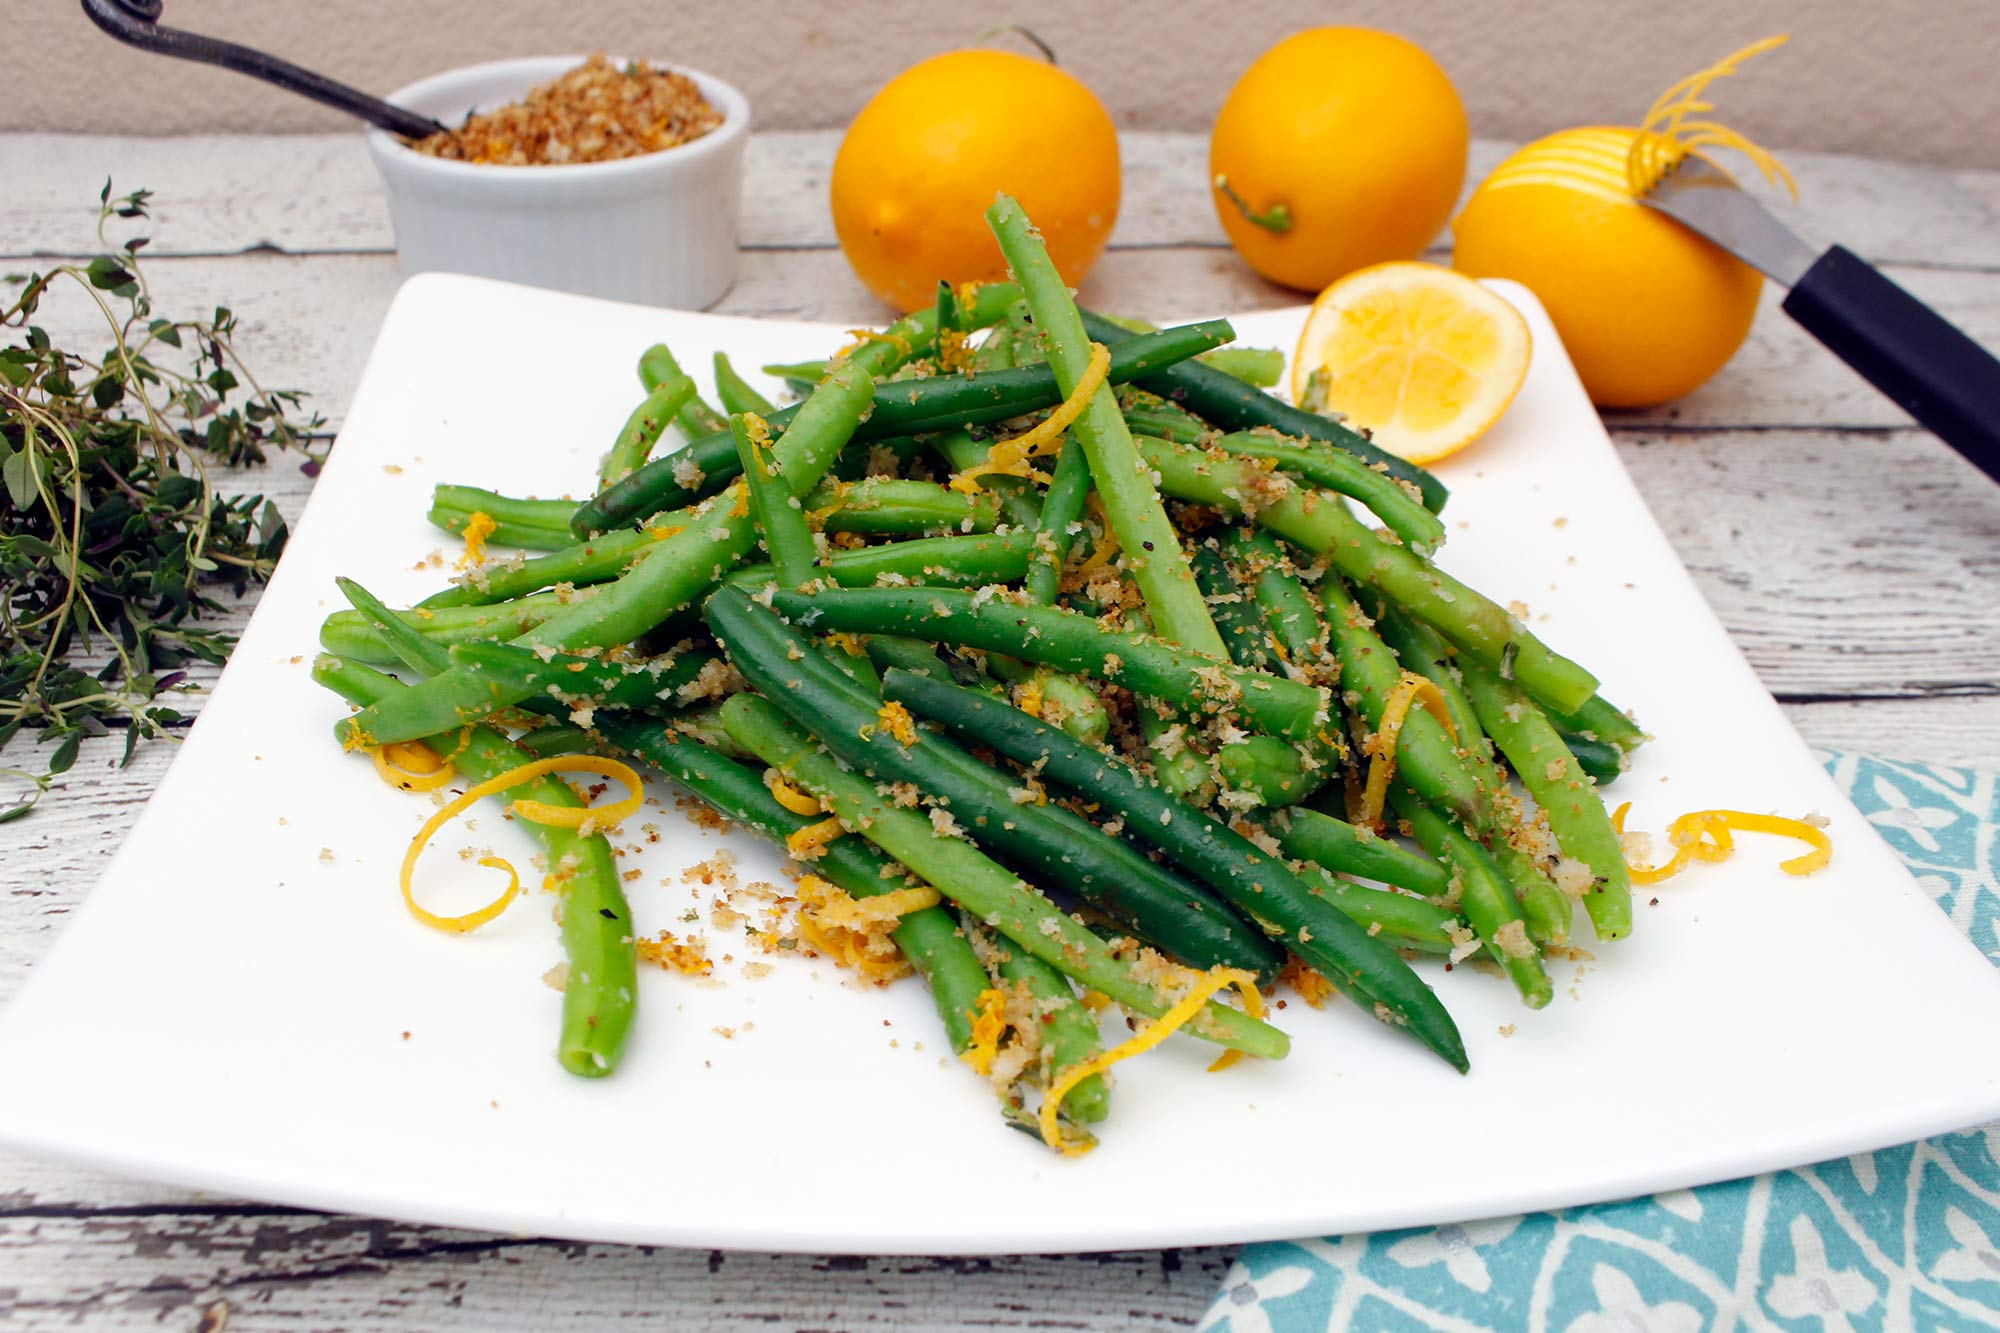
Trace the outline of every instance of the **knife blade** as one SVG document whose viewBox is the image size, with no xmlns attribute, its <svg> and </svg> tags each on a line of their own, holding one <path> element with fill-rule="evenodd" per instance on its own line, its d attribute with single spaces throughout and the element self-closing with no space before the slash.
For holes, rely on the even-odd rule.
<svg viewBox="0 0 2000 1333">
<path fill-rule="evenodd" d="M 1790 290 L 1780 307 L 1814 337 L 1994 481 L 2000 481 L 2000 360 L 1890 279 L 1843 247 L 1835 246 L 1818 255 L 1719 168 L 1691 153 L 1641 198 L 1641 202 L 1692 229 Z"/>
</svg>

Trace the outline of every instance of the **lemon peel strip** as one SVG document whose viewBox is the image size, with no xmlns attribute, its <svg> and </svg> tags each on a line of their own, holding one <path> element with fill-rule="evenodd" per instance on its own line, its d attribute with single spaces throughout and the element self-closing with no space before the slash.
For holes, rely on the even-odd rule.
<svg viewBox="0 0 2000 1333">
<path fill-rule="evenodd" d="M 1780 862 L 1779 869 L 1796 877 L 1812 873 L 1830 863 L 1833 843 L 1824 830 L 1806 821 L 1779 816 L 1724 809 L 1714 809 L 1684 813 L 1669 824 L 1666 835 L 1676 848 L 1671 859 L 1654 867 L 1627 864 L 1634 884 L 1654 884 L 1678 874 L 1693 859 L 1715 862 L 1727 859 L 1735 850 L 1731 830 L 1765 833 L 1794 838 L 1807 843 L 1812 850 Z M 1619 805 L 1612 818 L 1614 829 L 1622 836 L 1630 802 Z"/>
<path fill-rule="evenodd" d="M 449 784 L 456 774 L 453 765 L 426 745 L 414 741 L 393 743 L 373 749 L 371 755 L 377 773 L 386 782 L 403 790 L 415 792 L 429 792 Z"/>
<path fill-rule="evenodd" d="M 1401 732 L 1411 706 L 1419 702 L 1455 741 L 1456 731 L 1443 696 L 1436 684 L 1427 678 L 1405 671 L 1401 680 L 1388 697 L 1373 736 L 1364 748 L 1371 755 L 1366 780 L 1358 806 L 1356 824 L 1372 828 L 1379 825 L 1386 803 L 1389 785 L 1396 767 L 1396 754 Z"/>
<path fill-rule="evenodd" d="M 1106 382 L 1110 366 L 1110 352 L 1104 344 L 1092 342 L 1090 360 L 1072 391 L 1045 420 L 1021 434 L 996 441 L 991 445 L 987 460 L 955 475 L 950 484 L 952 489 L 968 494 L 979 489 L 974 483 L 978 477 L 999 474 L 1048 481 L 1047 475 L 1028 468 L 1028 460 L 1052 452 L 1061 436 L 1087 408 L 1098 389 Z"/>
<path fill-rule="evenodd" d="M 1254 975 L 1244 970 L 1219 967 L 1206 972 L 1186 994 L 1149 1026 L 1117 1047 L 1070 1067 L 1054 1081 L 1043 1098 L 1038 1113 L 1038 1127 L 1046 1145 L 1067 1157 L 1081 1156 L 1092 1149 L 1094 1140 L 1064 1140 L 1058 1118 L 1063 1099 L 1083 1080 L 1157 1046 L 1195 1017 L 1212 997 L 1231 984 L 1241 987 L 1246 997 L 1256 992 Z M 1256 1003 L 1261 1013 L 1261 996 Z"/>
<path fill-rule="evenodd" d="M 1747 60 L 1786 44 L 1789 34 L 1780 34 L 1749 44 L 1668 88 L 1647 112 L 1629 150 L 1626 165 L 1627 182 L 1635 195 L 1647 195 L 1667 174 L 1690 154 L 1714 163 L 1702 149 L 1729 149 L 1745 155 L 1773 185 L 1782 185 L 1795 200 L 1799 193 L 1793 176 L 1774 155 L 1744 135 L 1713 119 L 1689 119 L 1714 111 L 1714 104 L 1701 99 L 1712 83 L 1736 73 Z"/>
</svg>

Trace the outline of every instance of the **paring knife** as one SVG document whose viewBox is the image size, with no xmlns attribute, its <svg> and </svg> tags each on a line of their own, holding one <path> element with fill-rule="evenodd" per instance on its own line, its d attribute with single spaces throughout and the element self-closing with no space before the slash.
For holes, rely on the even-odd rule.
<svg viewBox="0 0 2000 1333">
<path fill-rule="evenodd" d="M 1818 256 L 1720 169 L 1692 153 L 1662 179 L 1641 202 L 1683 223 L 1790 290 L 1781 305 L 1786 314 L 1922 424 L 1993 479 L 2000 482 L 2000 361 L 1941 316 L 1847 249 L 1836 245 Z"/>
</svg>

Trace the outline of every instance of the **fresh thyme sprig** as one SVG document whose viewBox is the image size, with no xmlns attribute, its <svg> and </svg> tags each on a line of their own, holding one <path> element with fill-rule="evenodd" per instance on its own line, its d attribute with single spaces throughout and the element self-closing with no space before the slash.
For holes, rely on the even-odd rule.
<svg viewBox="0 0 2000 1333">
<path fill-rule="evenodd" d="M 214 595 L 224 589 L 237 596 L 268 578 L 288 537 L 283 517 L 262 495 L 224 495 L 213 486 L 208 470 L 263 463 L 270 448 L 298 449 L 316 472 L 312 439 L 322 420 L 304 409 L 299 391 L 261 388 L 235 352 L 236 316 L 224 306 L 201 320 L 158 315 L 138 258 L 147 238 L 109 239 L 114 220 L 144 219 L 150 194 L 144 189 L 114 198 L 108 180 L 100 195 L 97 233 L 104 252 L 90 260 L 5 279 L 17 293 L 0 310 L 0 578 L 0 750 L 25 729 L 56 745 L 43 771 L 0 767 L 0 776 L 28 785 L 26 798 L 0 808 L 0 823 L 23 816 L 76 758 L 83 738 L 125 728 L 125 763 L 141 739 L 156 737 L 182 716 L 159 698 L 183 683 L 188 661 L 223 662 L 234 636 L 198 623 L 225 608 Z M 44 302 L 59 293 L 90 301 L 103 317 L 109 344 L 95 358 L 56 346 L 35 319 Z"/>
</svg>

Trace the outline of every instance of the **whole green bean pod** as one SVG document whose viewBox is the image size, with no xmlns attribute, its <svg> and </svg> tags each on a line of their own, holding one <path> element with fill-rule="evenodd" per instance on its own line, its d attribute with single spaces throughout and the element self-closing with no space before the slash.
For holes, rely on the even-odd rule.
<svg viewBox="0 0 2000 1333">
<path fill-rule="evenodd" d="M 1411 950 L 1428 954 L 1449 954 L 1455 946 L 1453 928 L 1463 928 L 1461 918 L 1454 912 L 1425 899 L 1398 892 L 1361 885 L 1340 878 L 1321 867 L 1310 863 L 1300 866 L 1299 873 L 1313 889 L 1367 931 L 1397 949 Z"/>
<path fill-rule="evenodd" d="M 1072 984 L 1062 973 L 1002 937 L 992 937 L 974 920 L 966 917 L 963 926 L 974 940 L 984 939 L 986 960 L 1007 988 L 1023 992 L 1037 1014 L 1038 1062 L 1042 1084 L 1049 1087 L 1068 1068 L 1093 1057 L 1103 1049 L 1096 1019 L 1078 1000 Z M 1083 1078 L 1066 1096 L 1061 1110 L 1072 1120 L 1089 1123 L 1101 1122 L 1109 1111 L 1109 1080 L 1100 1072 Z"/>
<path fill-rule="evenodd" d="M 1594 695 L 1572 713 L 1551 713 L 1550 718 L 1561 730 L 1610 744 L 1627 753 L 1635 749 L 1648 738 L 1643 729 L 1629 716 L 1600 695 Z"/>
<path fill-rule="evenodd" d="M 1253 518 L 1261 526 L 1313 555 L 1323 556 L 1350 578 L 1366 583 L 1438 631 L 1469 656 L 1495 666 L 1509 662 L 1515 678 L 1534 695 L 1559 707 L 1576 707 L 1587 701 L 1597 688 L 1595 678 L 1577 664 L 1551 650 L 1496 603 L 1441 571 L 1410 549 L 1369 531 L 1334 494 L 1299 488 L 1241 458 L 1209 454 L 1164 441 L 1140 439 L 1139 447 L 1167 493 L 1234 514 L 1243 513 L 1246 497 L 1262 497 Z"/>
<path fill-rule="evenodd" d="M 1270 630 L 1253 594 L 1244 592 L 1224 555 L 1212 545 L 1204 544 L 1194 548 L 1190 561 L 1196 580 L 1225 643 L 1228 656 L 1240 666 L 1268 672 L 1279 670 L 1280 662 Z"/>
<path fill-rule="evenodd" d="M 559 528 L 507 519 L 493 519 L 490 527 L 484 529 L 483 541 L 494 545 L 532 551 L 557 551 L 572 545 L 576 539 L 566 527 Z M 434 504 L 427 515 L 428 522 L 443 531 L 461 537 L 466 533 L 479 510 L 462 510 Z"/>
<path fill-rule="evenodd" d="M 1253 929 L 1200 888 L 1171 874 L 1062 806 L 1036 801 L 1024 785 L 974 759 L 947 740 L 919 731 L 895 735 L 879 692 L 856 690 L 806 650 L 804 638 L 738 589 L 720 590 L 706 609 L 713 629 L 746 680 L 838 758 L 884 783 L 906 783 L 938 802 L 975 842 L 1037 877 L 1089 899 L 1163 949 L 1197 966 L 1225 965 L 1263 974 L 1274 972 L 1280 958 Z"/>
<path fill-rule="evenodd" d="M 1564 854 L 1588 866 L 1594 881 L 1582 900 L 1598 939 L 1621 939 L 1631 931 L 1630 875 L 1619 837 L 1591 779 L 1582 770 L 1551 723 L 1517 685 L 1473 662 L 1461 667 L 1466 691 L 1486 730 L 1543 812 Z"/>
<path fill-rule="evenodd" d="M 1180 537 L 1140 460 L 1109 383 L 1102 383 L 1069 430 L 1071 443 L 1082 446 L 1097 493 L 1157 632 L 1169 642 L 1214 658 L 1228 655 L 1189 568 Z M 1071 294 L 1019 204 L 1004 194 L 987 210 L 987 221 L 1029 305 L 1052 370 L 1065 397 L 1075 392 L 1092 358 L 1092 348 Z"/>
<path fill-rule="evenodd" d="M 1594 735 L 1589 737 L 1561 729 L 1562 739 L 1583 769 L 1601 788 L 1608 787 L 1622 775 L 1624 770 L 1624 751 L 1615 743 L 1601 739 Z"/>
<path fill-rule="evenodd" d="M 691 438 L 710 435 L 726 430 L 727 422 L 723 415 L 701 398 L 698 391 L 676 412 L 675 421 L 684 436 Z M 655 344 L 642 354 L 638 364 L 638 375 L 643 388 L 649 393 L 676 377 L 688 378 L 666 344 Z"/>
<path fill-rule="evenodd" d="M 1199 418 L 1173 403 L 1142 393 L 1122 407 L 1128 426 L 1134 436 L 1150 436 L 1184 444 L 1206 444 L 1220 433 Z"/>
<path fill-rule="evenodd" d="M 756 539 L 745 496 L 736 488 L 704 503 L 682 531 L 667 539 L 616 582 L 598 587 L 586 605 L 568 607 L 515 641 L 568 650 L 608 647 L 631 641 L 690 602 L 741 560 Z M 520 696 L 456 667 L 341 722 L 336 735 L 346 746 L 404 740 L 452 729 L 518 701 Z M 837 454 L 872 401 L 873 381 L 862 371 L 847 365 L 832 372 L 806 403 L 776 450 L 776 466 L 795 495 L 810 490 Z"/>
<path fill-rule="evenodd" d="M 979 534 L 912 538 L 831 551 L 821 570 L 841 587 L 874 587 L 886 574 L 897 582 L 926 586 L 979 587 L 1018 580 L 1026 569 L 1033 546 L 1033 534 L 1017 530 L 1002 534 Z M 726 581 L 737 586 L 760 586 L 771 579 L 774 572 L 768 565 L 747 566 L 730 575 Z"/>
<path fill-rule="evenodd" d="M 1398 817 L 1409 824 L 1419 844 L 1452 870 L 1459 893 L 1459 911 L 1504 970 L 1528 1007 L 1537 1010 L 1548 1005 L 1553 989 L 1539 953 L 1526 928 L 1513 892 L 1487 851 L 1449 819 L 1405 789 L 1391 789 L 1390 804 Z"/>
<path fill-rule="evenodd" d="M 768 700 L 744 693 L 724 704 L 723 720 L 736 740 L 828 806 L 844 825 L 883 850 L 944 895 L 1034 956 L 1137 1013 L 1157 1018 L 1175 1001 L 1172 991 L 1113 954 L 1107 944 L 1009 871 L 960 838 L 939 832 L 929 819 L 896 805 L 865 779 L 846 770 Z M 1211 1002 L 1182 1030 L 1223 1046 L 1272 1059 L 1283 1058 L 1290 1046 L 1284 1033 L 1223 1004 Z"/>
<path fill-rule="evenodd" d="M 719 659 L 714 653 L 690 648 L 671 658 L 628 664 L 563 653 L 549 653 L 511 643 L 473 642 L 451 646 L 446 655 L 445 666 L 457 666 L 499 682 L 508 693 L 530 690 L 524 701 L 545 696 L 569 710 L 605 707 L 637 709 L 649 712 L 675 711 L 693 702 L 681 694 Z"/>
<path fill-rule="evenodd" d="M 1000 518 L 1000 499 L 991 493 L 968 495 L 931 482 L 888 477 L 868 477 L 852 483 L 824 483 L 802 500 L 806 512 L 816 517 L 823 532 L 881 535 L 990 533 Z"/>
<path fill-rule="evenodd" d="M 691 379 L 681 376 L 669 380 L 649 392 L 625 423 L 604 459 L 601 470 L 601 480 L 607 484 L 623 477 L 645 463 L 677 412 L 695 396 L 695 387 Z"/>
<path fill-rule="evenodd" d="M 1282 861 L 1232 829 L 1142 781 L 1128 767 L 1034 719 L 969 691 L 892 670 L 884 677 L 885 693 L 918 712 L 1024 765 L 1038 766 L 1043 776 L 1088 799 L 1100 801 L 1123 818 L 1128 832 L 1165 853 L 1276 934 L 1278 939 L 1345 992 L 1359 996 L 1382 1019 L 1404 1029 L 1462 1071 L 1468 1067 L 1460 1034 L 1436 996 L 1395 951 L 1317 894 Z"/>
<path fill-rule="evenodd" d="M 1313 809 L 1297 808 L 1272 814 L 1264 822 L 1289 857 L 1319 865 L 1325 869 L 1390 884 L 1429 897 L 1441 897 L 1448 891 L 1449 873 L 1437 862 L 1412 853 L 1388 839 Z"/>
<path fill-rule="evenodd" d="M 1285 353 L 1274 348 L 1225 347 L 1202 355 L 1198 360 L 1202 365 L 1220 371 L 1256 388 L 1265 389 L 1275 386 L 1282 376 L 1285 363 Z"/>
<path fill-rule="evenodd" d="M 771 560 L 779 584 L 796 589 L 815 579 L 819 550 L 799 500 L 771 462 L 769 429 L 761 416 L 746 411 L 731 417 L 731 431 L 739 456 L 751 516 Z"/>
<path fill-rule="evenodd" d="M 460 534 L 473 513 L 484 513 L 499 526 L 487 540 L 506 545 L 529 545 L 519 541 L 507 541 L 500 535 L 504 531 L 517 531 L 535 535 L 537 539 L 567 530 L 577 504 L 568 500 L 527 499 L 507 496 L 484 488 L 452 484 L 441 484 L 433 488 L 430 522 L 447 531 Z M 574 542 L 570 537 L 554 547 L 532 549 L 558 549 Z"/>
<path fill-rule="evenodd" d="M 953 680 L 951 669 L 929 644 L 919 639 L 888 635 L 873 635 L 866 639 L 865 646 L 870 657 L 881 671 L 896 667 L 945 681 Z"/>
<path fill-rule="evenodd" d="M 418 608 L 396 612 L 397 618 L 441 646 L 482 640 L 519 638 L 576 603 L 588 601 L 595 589 L 579 589 L 574 593 L 540 593 L 497 604 L 430 609 Z M 335 611 L 327 617 L 320 628 L 320 647 L 336 657 L 373 666 L 393 666 L 402 659 L 359 611 Z"/>
<path fill-rule="evenodd" d="M 814 821 L 782 807 L 757 771 L 688 736 L 683 729 L 622 717 L 604 719 L 600 727 L 611 742 L 695 794 L 724 816 L 779 843 Z M 891 937 L 926 983 L 954 1053 L 963 1052 L 971 1043 L 971 1017 L 987 984 L 987 973 L 947 910 L 937 906 L 904 914 Z M 879 895 L 912 883 L 906 871 L 860 838 L 842 838 L 826 844 L 812 871 L 857 898 Z"/>
<path fill-rule="evenodd" d="M 1211 367 L 1194 362 L 1182 362 L 1138 379 L 1138 386 L 1186 408 L 1224 431 L 1241 431 L 1270 426 L 1282 435 L 1322 440 L 1355 455 L 1366 464 L 1383 468 L 1389 475 L 1418 487 L 1428 508 L 1439 513 L 1449 492 L 1433 474 L 1372 444 L 1365 436 L 1320 414 L 1303 411 Z M 1083 311 L 1088 335 L 1099 340 L 1119 334 L 1118 326 L 1094 312 Z"/>
<path fill-rule="evenodd" d="M 1284 678 L 1238 668 L 1223 658 L 1203 656 L 1151 637 L 1108 630 L 1093 618 L 1059 608 L 1018 604 L 1001 597 L 946 589 L 825 589 L 808 595 L 779 590 L 770 605 L 809 630 L 902 634 L 1000 653 L 1120 684 L 1135 692 L 1204 711 L 1234 709 L 1258 729 L 1295 740 L 1312 739 L 1325 723 L 1325 691 Z"/>
<path fill-rule="evenodd" d="M 733 416 L 744 413 L 767 417 L 776 411 L 776 405 L 742 378 L 732 365 L 726 353 L 719 350 L 714 353 L 713 365 L 718 397 L 725 412 Z"/>
<path fill-rule="evenodd" d="M 1134 711 L 1144 743 L 1152 777 L 1162 790 L 1179 799 L 1196 804 L 1205 804 L 1216 794 L 1217 782 L 1212 760 L 1189 743 L 1186 722 L 1169 707 L 1139 695 L 1134 702 Z"/>
<path fill-rule="evenodd" d="M 447 647 L 427 637 L 353 579 L 336 577 L 336 584 L 358 614 L 366 619 L 397 662 L 426 676 L 449 668 L 450 662 Z"/>
<path fill-rule="evenodd" d="M 418 609 L 497 604 L 563 583 L 580 586 L 614 579 L 686 518 L 682 515 L 667 515 L 646 529 L 623 529 L 532 558 L 474 569 L 459 577 L 452 586 L 421 600 Z"/>
<path fill-rule="evenodd" d="M 637 985 L 635 929 L 608 842 L 603 835 L 525 821 L 519 822 L 539 841 L 549 865 L 561 868 L 549 880 L 562 896 L 561 933 L 567 964 L 557 1056 L 566 1071 L 584 1077 L 604 1077 L 616 1069 L 635 1016 Z M 531 761 L 534 756 L 487 727 L 427 738 L 436 751 L 450 754 L 459 773 L 472 784 L 488 781 Z M 313 664 L 313 679 L 352 702 L 371 707 L 411 687 L 361 666 L 323 655 Z M 518 799 L 575 809 L 585 803 L 565 781 L 546 776 L 525 781 L 491 798 L 504 807 Z"/>
</svg>

